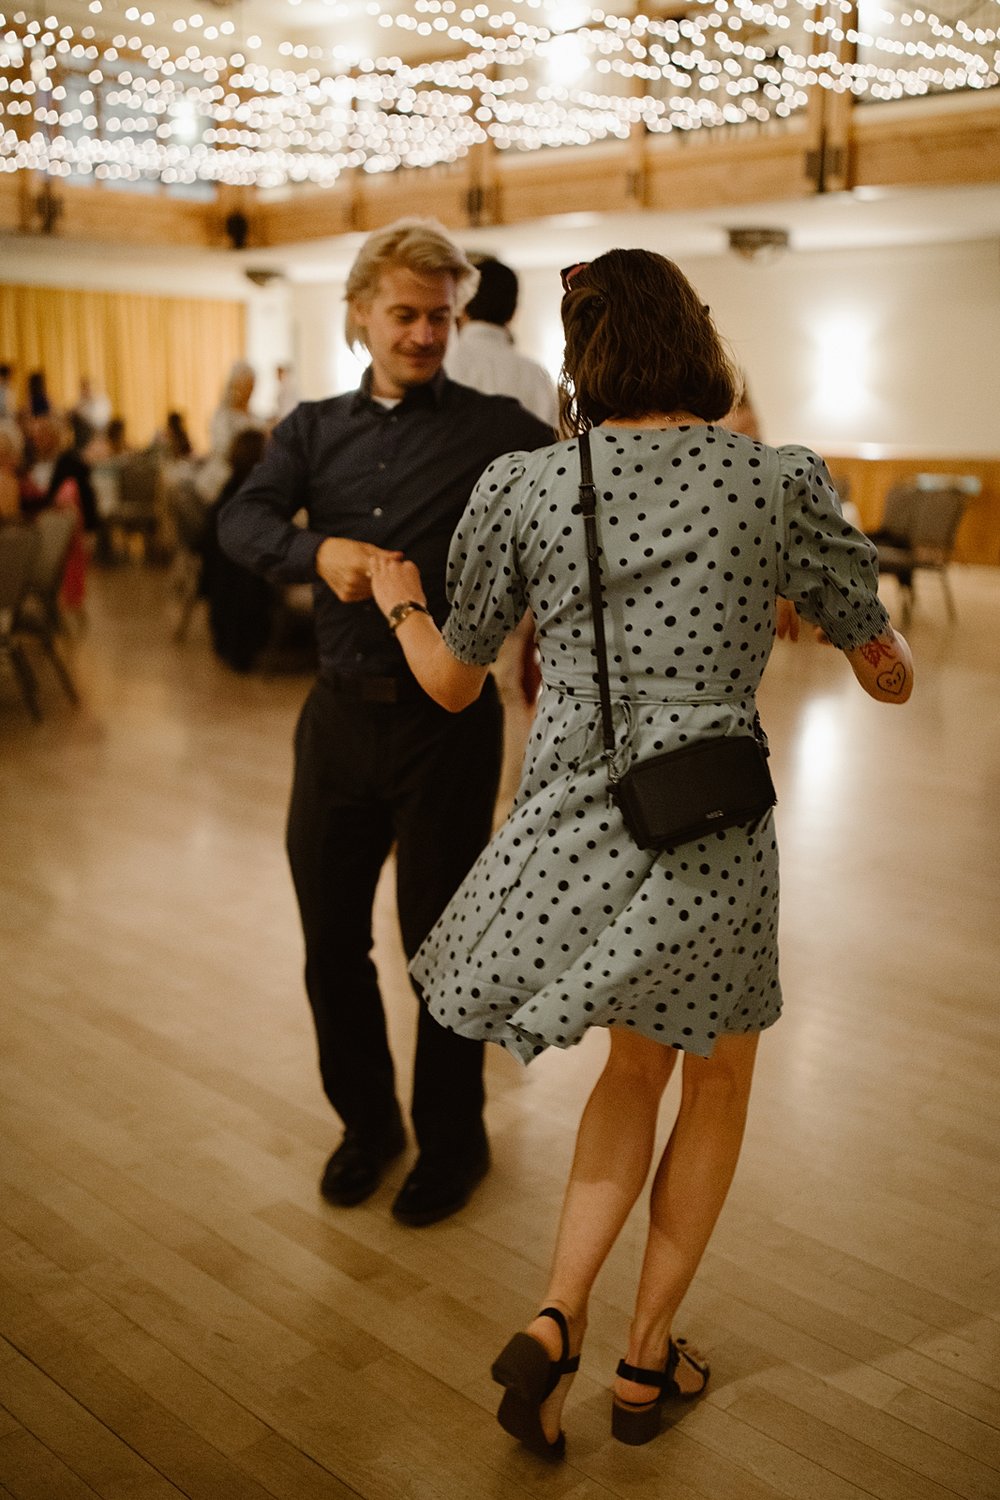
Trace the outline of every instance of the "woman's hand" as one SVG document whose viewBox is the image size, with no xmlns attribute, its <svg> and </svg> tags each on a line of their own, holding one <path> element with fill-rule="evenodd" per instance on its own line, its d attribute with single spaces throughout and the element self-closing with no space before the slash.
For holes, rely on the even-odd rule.
<svg viewBox="0 0 1000 1500">
<path fill-rule="evenodd" d="M 394 633 L 409 666 L 426 693 L 449 712 L 459 712 L 473 702 L 480 694 L 488 668 L 465 663 L 451 653 L 431 615 L 415 611 L 407 614 Z M 412 601 L 427 605 L 419 571 L 415 564 L 380 553 L 370 561 L 370 573 L 373 597 L 386 617 L 395 606 Z"/>
<path fill-rule="evenodd" d="M 415 564 L 385 552 L 377 552 L 369 560 L 372 594 L 380 610 L 386 617 L 397 604 L 412 601 L 427 605 L 419 570 Z"/>
</svg>

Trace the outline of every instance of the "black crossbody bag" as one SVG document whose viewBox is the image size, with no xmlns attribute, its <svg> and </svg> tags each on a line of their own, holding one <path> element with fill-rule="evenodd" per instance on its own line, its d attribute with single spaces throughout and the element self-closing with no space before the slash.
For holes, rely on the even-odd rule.
<svg viewBox="0 0 1000 1500">
<path fill-rule="evenodd" d="M 603 594 L 596 520 L 596 490 L 594 485 L 588 431 L 579 436 L 581 480 L 578 495 L 585 528 L 604 748 L 610 795 L 620 810 L 629 833 L 639 848 L 660 850 L 690 842 L 730 826 L 756 824 L 777 801 L 767 762 L 767 751 L 756 734 L 712 737 L 636 762 L 620 777 L 614 768 L 615 744 L 603 612 Z"/>
</svg>

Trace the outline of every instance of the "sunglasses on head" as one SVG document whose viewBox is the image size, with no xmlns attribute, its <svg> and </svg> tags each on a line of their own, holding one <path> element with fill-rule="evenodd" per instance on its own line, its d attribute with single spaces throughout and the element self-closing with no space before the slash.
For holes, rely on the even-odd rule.
<svg viewBox="0 0 1000 1500">
<path fill-rule="evenodd" d="M 565 268 L 560 271 L 560 277 L 563 289 L 567 293 L 571 288 L 573 279 L 581 272 L 589 266 L 590 262 L 578 262 Z"/>
</svg>

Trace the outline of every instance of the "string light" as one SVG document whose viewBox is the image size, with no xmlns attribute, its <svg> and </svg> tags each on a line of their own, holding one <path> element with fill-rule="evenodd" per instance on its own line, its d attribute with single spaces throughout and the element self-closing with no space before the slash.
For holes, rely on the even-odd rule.
<svg viewBox="0 0 1000 1500">
<path fill-rule="evenodd" d="M 519 0 L 517 11 L 451 0 L 413 0 L 408 11 L 383 10 L 380 0 L 367 0 L 365 10 L 384 31 L 439 40 L 448 55 L 407 62 L 397 55 L 361 56 L 342 43 L 326 48 L 285 39 L 269 66 L 261 36 L 249 35 L 240 51 L 233 21 L 210 24 L 197 12 L 168 21 L 132 3 L 121 15 L 129 27 L 100 40 L 93 26 L 0 15 L 0 170 L 90 176 L 112 181 L 217 182 L 274 187 L 296 182 L 331 186 L 344 171 L 386 172 L 402 167 L 447 166 L 487 140 L 501 151 L 526 151 L 626 139 L 636 128 L 655 134 L 781 125 L 806 108 L 811 88 L 849 92 L 862 103 L 998 86 L 997 30 L 981 25 L 983 8 L 946 18 L 922 9 L 892 13 L 870 0 L 857 13 L 849 0 L 831 0 L 821 11 L 809 0 L 702 0 L 684 17 L 609 15 L 582 0 Z M 349 16 L 344 0 L 322 0 L 330 19 Z M 89 0 L 88 13 L 103 19 L 105 0 Z"/>
</svg>

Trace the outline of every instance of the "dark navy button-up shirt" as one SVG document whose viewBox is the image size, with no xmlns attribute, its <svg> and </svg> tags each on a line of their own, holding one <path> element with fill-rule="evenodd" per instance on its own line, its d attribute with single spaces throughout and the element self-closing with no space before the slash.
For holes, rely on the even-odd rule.
<svg viewBox="0 0 1000 1500">
<path fill-rule="evenodd" d="M 275 582 L 312 581 L 321 672 L 407 676 L 403 652 L 373 600 L 344 604 L 316 574 L 315 556 L 326 536 L 350 538 L 401 551 L 419 567 L 432 615 L 440 625 L 446 617 L 445 574 L 450 540 L 475 484 L 484 469 L 502 453 L 537 449 L 554 441 L 554 432 L 511 398 L 484 395 L 438 374 L 432 382 L 410 389 L 399 403 L 388 409 L 370 398 L 370 371 L 358 391 L 318 402 L 302 403 L 274 429 L 265 455 L 237 493 L 223 506 L 219 518 L 220 544 L 235 561 Z M 303 508 L 309 520 L 303 529 L 291 519 Z"/>
</svg>

